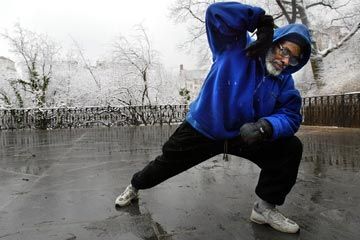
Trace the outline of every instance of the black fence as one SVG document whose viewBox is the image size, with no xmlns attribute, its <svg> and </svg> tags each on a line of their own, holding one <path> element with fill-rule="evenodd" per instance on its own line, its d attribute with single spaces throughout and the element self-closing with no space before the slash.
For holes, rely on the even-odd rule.
<svg viewBox="0 0 360 240">
<path fill-rule="evenodd" d="M 62 108 L 52 108 L 10 109 L 0 109 L 0 130 L 9 129 L 23 129 L 30 128 L 44 129 L 67 128 L 75 128 L 101 126 L 122 126 L 133 125 L 138 126 L 142 125 L 169 124 L 178 123 L 183 121 L 188 110 L 188 105 L 159 105 L 157 106 L 105 107 Z M 360 93 L 349 94 L 326 96 L 309 97 L 303 98 L 303 102 L 301 111 L 303 115 L 303 124 L 308 125 L 350 127 L 360 128 Z"/>
<path fill-rule="evenodd" d="M 306 125 L 331 126 L 343 127 L 347 127 L 360 128 L 360 93 L 354 93 L 352 94 L 335 95 L 327 96 L 323 96 L 309 97 L 303 98 L 302 110 L 303 118 L 303 124 Z"/>
<path fill-rule="evenodd" d="M 94 107 L 72 108 L 42 108 L 20 109 L 0 109 L 0 130 L 7 129 L 18 129 L 31 128 L 44 129 L 67 128 L 75 128 L 101 126 L 106 126 L 108 127 L 115 126 L 136 125 L 134 126 L 147 125 L 151 125 L 160 124 L 158 125 L 177 123 L 183 121 L 188 110 L 188 105 L 162 105 L 160 106 L 142 106 L 120 107 Z"/>
</svg>

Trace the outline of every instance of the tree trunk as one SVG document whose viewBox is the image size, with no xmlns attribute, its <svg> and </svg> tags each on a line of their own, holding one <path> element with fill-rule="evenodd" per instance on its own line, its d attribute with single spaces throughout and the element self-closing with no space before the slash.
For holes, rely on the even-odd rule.
<svg viewBox="0 0 360 240">
<path fill-rule="evenodd" d="M 318 55 L 315 55 L 310 58 L 310 60 L 311 66 L 315 83 L 318 89 L 324 85 L 322 78 L 322 74 L 324 67 L 323 63 L 323 59 L 322 57 Z"/>
<path fill-rule="evenodd" d="M 310 60 L 311 66 L 313 73 L 314 80 L 317 87 L 318 88 L 324 85 L 322 81 L 322 74 L 324 67 L 323 62 L 323 58 L 318 53 L 318 49 L 317 44 L 313 37 L 312 38 L 311 43 L 312 51 L 311 49 L 312 52 Z M 298 4 L 297 7 L 300 17 L 302 24 L 306 25 L 308 28 L 310 32 L 311 36 L 314 36 L 313 32 L 314 32 L 310 23 L 307 16 L 306 11 L 303 5 L 303 2 L 301 1 L 302 5 Z"/>
</svg>

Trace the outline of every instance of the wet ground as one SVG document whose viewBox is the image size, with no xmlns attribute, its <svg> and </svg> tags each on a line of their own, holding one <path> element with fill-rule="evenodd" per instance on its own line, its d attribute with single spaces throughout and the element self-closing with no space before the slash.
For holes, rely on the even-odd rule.
<svg viewBox="0 0 360 240">
<path fill-rule="evenodd" d="M 114 206 L 114 199 L 127 185 L 133 173 L 138 170 L 160 153 L 161 145 L 174 130 L 174 126 L 153 127 L 136 127 L 38 131 L 0 131 L 0 240 L 24 239 L 29 240 L 119 239 L 123 240 L 156 239 L 166 240 L 219 239 L 279 240 L 294 239 L 316 240 L 321 239 L 359 239 L 360 233 L 360 187 L 360 129 L 321 128 L 317 127 L 302 127 L 298 134 L 304 144 L 304 152 L 297 183 L 280 210 L 299 223 L 301 230 L 299 234 L 285 234 L 276 232 L 269 227 L 251 223 L 248 218 L 255 198 L 254 189 L 259 171 L 258 167 L 247 160 L 232 156 L 226 163 L 219 155 L 149 190 L 142 191 L 140 200 L 128 207 L 117 211 Z"/>
</svg>

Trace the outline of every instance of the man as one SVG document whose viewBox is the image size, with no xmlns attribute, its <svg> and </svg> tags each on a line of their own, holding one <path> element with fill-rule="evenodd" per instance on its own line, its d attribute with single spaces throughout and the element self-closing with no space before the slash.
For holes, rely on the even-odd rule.
<svg viewBox="0 0 360 240">
<path fill-rule="evenodd" d="M 287 195 L 295 183 L 302 154 L 302 142 L 294 135 L 303 119 L 300 114 L 301 98 L 295 87 L 291 74 L 302 68 L 309 59 L 311 50 L 309 33 L 306 27 L 300 24 L 292 24 L 273 30 L 274 25 L 272 16 L 265 15 L 264 9 L 235 2 L 222 2 L 210 5 L 206 13 L 206 27 L 208 40 L 213 56 L 213 63 L 197 99 L 190 106 L 186 119 L 163 146 L 162 154 L 133 176 L 131 183 L 115 202 L 117 206 L 125 206 L 138 197 L 138 190 L 150 188 L 220 153 L 231 154 L 245 158 L 257 164 L 261 169 L 259 180 L 255 191 L 259 199 L 254 205 L 250 218 L 254 223 L 267 224 L 282 232 L 294 233 L 299 230 L 298 224 L 282 215 L 274 206 L 283 204 Z M 256 30 L 257 38 L 254 42 L 248 33 Z"/>
</svg>

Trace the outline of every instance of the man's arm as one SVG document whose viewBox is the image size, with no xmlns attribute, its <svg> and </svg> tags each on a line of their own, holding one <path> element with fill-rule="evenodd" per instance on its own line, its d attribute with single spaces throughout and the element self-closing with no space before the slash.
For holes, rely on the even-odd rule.
<svg viewBox="0 0 360 240">
<path fill-rule="evenodd" d="M 265 11 L 261 8 L 243 4 L 236 2 L 218 2 L 210 5 L 206 12 L 206 26 L 207 36 L 210 48 L 214 56 L 222 52 L 227 45 L 239 41 L 243 46 L 241 47 L 245 48 L 247 43 L 247 32 L 253 32 L 257 28 L 259 17 L 264 15 Z"/>
<path fill-rule="evenodd" d="M 277 103 L 276 107 L 273 112 L 270 116 L 264 117 L 272 126 L 273 131 L 271 139 L 277 139 L 281 137 L 286 137 L 291 136 L 295 134 L 299 128 L 302 121 L 302 117 L 300 112 L 302 101 L 299 91 L 294 87 L 294 81 L 290 74 L 287 79 L 284 79 L 284 84 L 282 87 L 281 92 L 277 99 Z"/>
<path fill-rule="evenodd" d="M 293 80 L 290 75 L 288 78 L 284 80 L 284 84 L 282 87 L 281 92 L 277 100 L 276 107 L 273 112 L 270 116 L 264 117 L 253 123 L 247 123 L 242 126 L 239 133 L 241 139 L 243 143 L 248 144 L 252 144 L 260 142 L 264 140 L 272 140 L 284 137 L 292 136 L 296 133 L 299 128 L 302 121 L 302 117 L 300 113 L 301 103 L 301 98 L 299 92 L 295 89 Z"/>
</svg>

